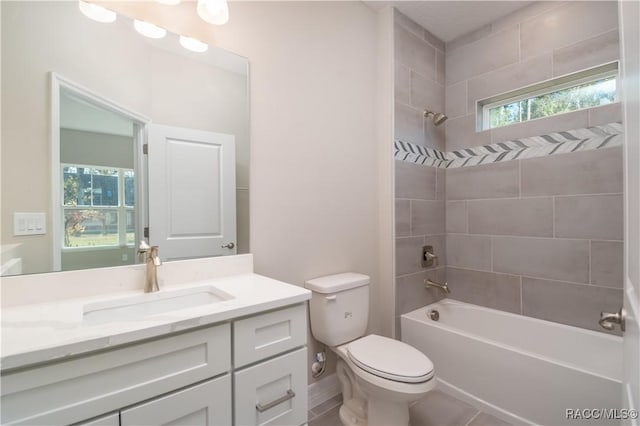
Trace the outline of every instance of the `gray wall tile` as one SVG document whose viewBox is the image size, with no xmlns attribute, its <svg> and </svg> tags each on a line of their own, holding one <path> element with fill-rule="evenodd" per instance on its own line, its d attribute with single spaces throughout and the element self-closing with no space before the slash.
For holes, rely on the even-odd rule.
<svg viewBox="0 0 640 426">
<path fill-rule="evenodd" d="M 623 269 L 624 251 L 623 242 L 607 241 L 591 241 L 591 283 L 596 285 L 620 288 L 623 288 Z"/>
<path fill-rule="evenodd" d="M 438 150 L 442 151 L 446 151 L 445 134 L 445 126 L 443 125 L 436 126 L 431 118 L 424 117 L 425 138 L 426 142 L 425 145 Z M 440 111 L 444 111 L 443 107 Z"/>
<path fill-rule="evenodd" d="M 435 61 L 436 49 L 428 43 L 403 27 L 395 25 L 395 60 L 418 72 L 430 80 L 435 80 L 436 76 L 435 65 Z"/>
<path fill-rule="evenodd" d="M 487 73 L 471 79 L 468 82 L 468 93 L 467 108 L 470 113 L 476 110 L 476 101 L 481 100 L 533 84 L 551 78 L 553 67 L 551 54 L 545 54 L 526 61 L 519 62 Z"/>
<path fill-rule="evenodd" d="M 509 199 L 497 200 L 483 200 L 469 201 L 467 205 L 469 233 L 474 234 L 526 236 L 553 237 L 553 200 L 550 196 L 542 198 Z"/>
<path fill-rule="evenodd" d="M 461 47 L 457 49 L 451 54 L 446 56 L 446 79 L 447 85 L 449 85 L 480 74 L 489 71 L 517 62 L 519 59 L 519 29 L 517 25 L 499 32 L 488 36 L 473 43 Z"/>
<path fill-rule="evenodd" d="M 483 236 L 459 235 L 447 235 L 446 240 L 446 257 L 448 266 L 466 268 L 478 270 L 491 271 L 491 246 L 492 244 L 491 237 Z"/>
<path fill-rule="evenodd" d="M 601 311 L 608 312 L 617 312 L 622 303 L 622 290 L 587 285 L 527 278 L 523 278 L 523 291 L 522 298 L 524 315 L 598 331 L 605 331 L 598 324 Z"/>
<path fill-rule="evenodd" d="M 444 110 L 444 101 L 445 93 L 444 86 L 441 85 L 432 80 L 430 80 L 419 74 L 411 71 L 411 105 L 417 109 L 423 111 L 427 109 L 431 111 L 440 112 Z"/>
<path fill-rule="evenodd" d="M 425 142 L 423 119 L 423 112 L 396 101 L 395 106 L 394 134 L 395 138 L 407 142 L 423 146 L 427 146 Z"/>
<path fill-rule="evenodd" d="M 432 200 L 436 198 L 436 177 L 437 169 L 435 168 L 403 161 L 395 160 L 395 198 Z"/>
<path fill-rule="evenodd" d="M 424 38 L 425 29 L 414 21 L 396 9 L 394 9 L 394 22 L 417 36 L 422 39 Z"/>
<path fill-rule="evenodd" d="M 589 115 L 587 109 L 557 115 L 502 127 L 495 128 L 491 130 L 493 143 L 547 134 L 554 132 L 588 127 Z"/>
<path fill-rule="evenodd" d="M 433 288 L 425 288 L 424 281 L 427 278 L 440 282 L 445 282 L 445 267 L 440 268 L 396 278 L 396 305 L 395 309 L 396 315 L 401 315 L 440 300 L 446 296 L 443 292 Z"/>
<path fill-rule="evenodd" d="M 410 200 L 395 200 L 395 229 L 396 237 L 401 237 L 410 236 Z"/>
<path fill-rule="evenodd" d="M 403 104 L 409 105 L 411 101 L 411 72 L 409 68 L 401 64 L 397 63 L 395 65 L 394 80 L 394 84 L 395 100 Z"/>
<path fill-rule="evenodd" d="M 551 50 L 564 47 L 604 32 L 617 28 L 617 2 L 594 1 L 592 2 L 570 2 L 564 6 L 553 9 L 521 24 L 521 58 L 529 58 Z"/>
<path fill-rule="evenodd" d="M 446 87 L 445 95 L 446 102 L 445 113 L 450 119 L 453 118 L 467 115 L 467 81 L 462 81 L 462 82 Z"/>
<path fill-rule="evenodd" d="M 511 237 L 493 237 L 493 271 L 535 277 L 561 280 L 584 283 L 589 283 L 589 240 L 576 240 L 541 238 Z"/>
<path fill-rule="evenodd" d="M 623 195 L 592 195 L 590 196 L 555 197 L 555 233 L 557 237 L 574 238 L 588 238 L 608 240 L 623 240 Z"/>
<path fill-rule="evenodd" d="M 446 233 L 467 233 L 468 228 L 467 225 L 467 201 L 448 201 L 446 205 Z"/>
<path fill-rule="evenodd" d="M 457 300 L 515 313 L 521 313 L 520 280 L 519 276 L 447 267 L 447 280 L 451 290 L 451 297 Z"/>
<path fill-rule="evenodd" d="M 447 200 L 502 198 L 517 197 L 519 194 L 519 161 L 509 161 L 478 166 L 451 169 L 447 169 Z"/>
<path fill-rule="evenodd" d="M 610 104 L 601 106 L 589 109 L 589 122 L 590 126 L 594 126 L 606 124 L 614 122 L 623 122 L 622 109 L 622 104 L 618 102 Z"/>
<path fill-rule="evenodd" d="M 609 193 L 622 193 L 622 182 L 623 160 L 621 147 L 615 147 L 531 159 L 521 160 L 522 196 L 586 194 Z"/>
<path fill-rule="evenodd" d="M 411 233 L 413 236 L 435 234 L 443 234 L 445 231 L 445 201 L 434 201 L 412 200 L 411 203 Z"/>
<path fill-rule="evenodd" d="M 557 50 L 553 51 L 553 68 L 554 76 L 560 76 L 617 60 L 619 57 L 620 48 L 619 44 L 618 29 L 613 30 L 597 36 Z"/>
<path fill-rule="evenodd" d="M 476 132 L 476 115 L 473 113 L 468 115 L 450 119 L 445 123 L 446 129 L 446 150 L 451 151 L 483 145 L 491 144 L 491 130 Z"/>
<path fill-rule="evenodd" d="M 421 252 L 424 241 L 424 237 L 406 237 L 402 238 L 396 238 L 396 270 L 395 272 L 396 276 L 405 275 L 419 272 L 423 270 L 421 263 Z"/>
<path fill-rule="evenodd" d="M 436 80 L 438 84 L 445 85 L 446 83 L 446 58 L 444 53 L 444 49 L 440 49 L 436 51 Z"/>
<path fill-rule="evenodd" d="M 452 55 L 458 49 L 486 37 L 492 33 L 492 24 L 488 24 L 478 29 L 465 34 L 453 40 L 446 43 L 446 47 L 445 51 L 447 55 Z"/>
<path fill-rule="evenodd" d="M 415 34 L 419 37 L 426 41 L 430 44 L 437 49 L 444 51 L 445 47 L 444 41 L 443 42 L 421 26 L 396 9 L 394 9 L 394 22 L 402 26 Z"/>
<path fill-rule="evenodd" d="M 446 170 L 441 168 L 437 168 L 436 175 L 436 200 L 446 200 Z"/>
</svg>

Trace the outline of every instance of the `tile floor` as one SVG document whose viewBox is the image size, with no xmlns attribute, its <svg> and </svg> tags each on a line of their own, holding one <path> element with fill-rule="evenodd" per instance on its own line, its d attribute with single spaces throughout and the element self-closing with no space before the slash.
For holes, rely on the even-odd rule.
<svg viewBox="0 0 640 426">
<path fill-rule="evenodd" d="M 459 400 L 440 391 L 434 390 L 423 399 L 410 407 L 410 422 L 412 426 L 509 426 L 509 423 L 481 411 Z M 309 411 L 309 426 L 341 426 L 338 412 L 341 401 L 341 394 Z"/>
</svg>

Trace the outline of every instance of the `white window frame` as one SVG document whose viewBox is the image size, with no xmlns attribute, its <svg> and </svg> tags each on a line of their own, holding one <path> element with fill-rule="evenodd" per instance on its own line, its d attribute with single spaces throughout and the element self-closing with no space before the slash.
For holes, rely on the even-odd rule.
<svg viewBox="0 0 640 426">
<path fill-rule="evenodd" d="M 80 164 L 60 163 L 60 168 L 61 188 L 64 188 L 64 168 L 69 167 L 99 169 L 107 169 L 117 171 L 118 181 L 118 206 L 109 206 L 93 205 L 93 195 L 92 198 L 92 205 L 83 206 L 64 205 L 64 190 L 60 193 L 61 217 L 62 221 L 60 225 L 64 226 L 65 211 L 74 210 L 88 210 L 88 209 L 116 211 L 118 220 L 118 243 L 113 245 L 86 246 L 76 247 L 66 247 L 64 244 L 64 232 L 62 233 L 61 250 L 64 252 L 68 252 L 84 251 L 100 249 L 129 248 L 134 247 L 135 243 L 135 237 L 133 243 L 128 244 L 126 236 L 127 220 L 127 212 L 135 212 L 135 206 L 125 206 L 125 172 L 130 171 L 134 173 L 134 180 L 136 178 L 134 169 L 117 167 L 104 166 Z"/>
<path fill-rule="evenodd" d="M 60 98 L 63 91 L 131 119 L 134 124 L 134 162 L 136 173 L 136 190 L 135 197 L 136 241 L 140 240 L 143 234 L 142 227 L 148 222 L 147 209 L 148 200 L 145 199 L 146 189 L 146 161 L 143 154 L 143 145 L 146 139 L 147 128 L 151 119 L 111 100 L 89 89 L 54 72 L 50 72 L 50 126 L 49 130 L 51 165 L 49 172 L 51 180 L 51 196 L 50 203 L 52 215 L 51 222 L 52 248 L 51 253 L 52 271 L 62 271 L 62 259 L 63 227 L 59 225 L 63 223 L 60 217 L 61 209 L 58 208 L 62 189 L 59 178 L 60 172 Z"/>
<path fill-rule="evenodd" d="M 563 90 L 577 86 L 611 77 L 616 77 L 616 91 L 614 103 L 620 100 L 619 85 L 618 60 L 607 64 L 541 82 L 534 85 L 522 88 L 485 99 L 476 102 L 477 108 L 478 123 L 477 127 L 477 131 L 490 130 L 490 110 L 505 105 L 521 101 L 526 99 L 543 95 Z M 563 113 L 559 113 L 550 116 L 514 123 L 512 125 L 555 116 Z M 592 107 L 581 108 L 581 109 L 592 108 Z M 578 111 L 579 109 L 570 112 Z"/>
</svg>

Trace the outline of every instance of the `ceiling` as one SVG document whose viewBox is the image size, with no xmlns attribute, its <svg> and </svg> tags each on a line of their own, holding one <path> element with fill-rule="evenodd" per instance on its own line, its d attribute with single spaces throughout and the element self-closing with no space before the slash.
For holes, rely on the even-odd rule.
<svg viewBox="0 0 640 426">
<path fill-rule="evenodd" d="M 389 4 L 419 24 L 440 39 L 446 43 L 496 20 L 534 2 L 530 1 L 489 1 L 479 0 L 457 1 L 377 1 L 373 0 L 364 2 L 374 9 L 379 9 Z"/>
</svg>

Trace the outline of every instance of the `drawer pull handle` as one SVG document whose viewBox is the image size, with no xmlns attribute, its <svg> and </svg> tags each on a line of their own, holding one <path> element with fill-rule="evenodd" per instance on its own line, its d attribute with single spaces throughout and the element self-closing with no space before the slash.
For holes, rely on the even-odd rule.
<svg viewBox="0 0 640 426">
<path fill-rule="evenodd" d="M 295 397 L 295 393 L 291 390 L 287 390 L 287 394 L 275 400 L 264 405 L 260 404 L 261 403 L 256 404 L 256 410 L 261 413 L 266 411 L 278 405 Z"/>
</svg>

